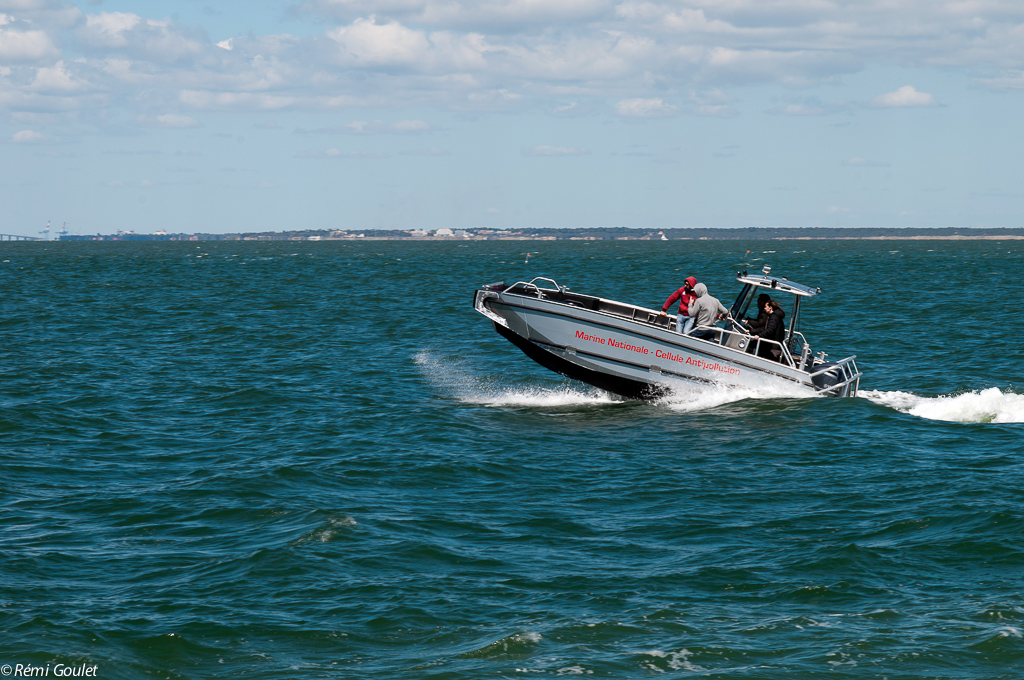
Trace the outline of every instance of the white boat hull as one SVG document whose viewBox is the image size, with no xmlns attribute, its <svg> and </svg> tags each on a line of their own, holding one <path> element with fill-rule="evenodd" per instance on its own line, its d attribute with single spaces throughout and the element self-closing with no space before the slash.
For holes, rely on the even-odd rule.
<svg viewBox="0 0 1024 680">
<path fill-rule="evenodd" d="M 821 381 L 815 382 L 814 370 L 803 370 L 747 352 L 749 339 L 737 334 L 722 334 L 718 341 L 709 341 L 675 333 L 673 317 L 660 317 L 656 311 L 586 296 L 564 295 L 561 301 L 540 293 L 532 295 L 482 289 L 476 292 L 474 307 L 494 322 L 495 329 L 537 362 L 556 372 L 630 398 L 653 398 L 669 390 L 681 381 L 713 383 L 753 388 L 776 387 L 813 395 L 822 391 Z M 571 298 L 575 298 L 594 308 L 590 310 Z"/>
</svg>

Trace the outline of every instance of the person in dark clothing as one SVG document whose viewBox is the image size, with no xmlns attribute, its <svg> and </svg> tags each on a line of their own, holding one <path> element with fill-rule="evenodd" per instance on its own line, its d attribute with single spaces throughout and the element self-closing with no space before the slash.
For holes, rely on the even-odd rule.
<svg viewBox="0 0 1024 680">
<path fill-rule="evenodd" d="M 763 332 L 752 336 L 781 343 L 785 338 L 785 312 L 777 302 L 770 300 L 764 304 L 763 310 L 769 315 Z M 783 350 L 777 345 L 766 342 L 761 342 L 758 351 L 758 356 L 777 361 L 781 360 Z"/>
<path fill-rule="evenodd" d="M 770 313 L 765 311 L 765 305 L 771 299 L 769 294 L 763 293 L 758 296 L 757 301 L 758 317 L 754 320 L 744 319 L 743 323 L 747 326 L 748 332 L 752 335 L 759 335 L 764 332 Z"/>
</svg>

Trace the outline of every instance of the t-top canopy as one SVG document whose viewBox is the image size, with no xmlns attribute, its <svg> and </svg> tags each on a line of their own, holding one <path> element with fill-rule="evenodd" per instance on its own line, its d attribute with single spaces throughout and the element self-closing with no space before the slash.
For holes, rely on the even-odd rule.
<svg viewBox="0 0 1024 680">
<path fill-rule="evenodd" d="M 770 274 L 770 267 L 769 272 L 765 273 L 747 274 L 747 272 L 737 272 L 737 280 L 743 283 L 751 284 L 757 287 L 764 288 L 806 297 L 814 296 L 821 293 L 821 288 L 813 288 L 791 281 L 784 277 L 777 277 Z"/>
</svg>

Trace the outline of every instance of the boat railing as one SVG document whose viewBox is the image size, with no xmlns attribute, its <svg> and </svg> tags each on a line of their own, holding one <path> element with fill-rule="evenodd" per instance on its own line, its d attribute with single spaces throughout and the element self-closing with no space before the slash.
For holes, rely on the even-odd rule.
<svg viewBox="0 0 1024 680">
<path fill-rule="evenodd" d="M 762 347 L 780 350 L 778 362 L 791 367 L 796 366 L 793 356 L 785 344 L 769 339 L 752 336 L 743 331 L 726 329 L 715 326 L 702 325 L 693 330 L 709 330 L 715 332 L 715 338 L 703 340 L 714 344 L 718 344 L 735 350 L 746 351 L 757 356 L 761 356 Z"/>
<path fill-rule="evenodd" d="M 545 277 L 536 277 L 528 281 L 518 281 L 505 289 L 506 292 L 514 291 L 515 288 L 521 287 L 524 289 L 531 289 L 536 292 L 538 297 L 543 298 L 545 291 L 550 292 L 556 292 L 564 290 L 555 280 Z M 541 287 L 537 285 L 538 281 L 553 283 L 554 288 L 550 289 Z"/>
<path fill-rule="evenodd" d="M 785 344 L 762 338 L 754 338 L 744 331 L 731 330 L 714 326 L 701 326 L 696 329 L 714 331 L 715 339 L 703 341 L 728 347 L 735 350 L 745 350 L 751 342 L 755 345 L 750 352 L 758 356 L 763 344 L 771 345 L 780 352 L 778 362 L 794 368 L 796 364 L 791 353 Z M 599 298 L 591 298 L 597 303 L 594 310 L 630 319 L 630 320 L 671 329 L 673 319 L 669 315 L 661 316 L 657 311 L 630 304 Z M 504 290 L 512 293 L 518 288 L 524 291 L 532 291 L 540 298 L 547 296 L 567 296 L 567 290 L 558 285 L 555 280 L 545 277 L 536 277 L 529 281 L 519 281 Z M 555 288 L 540 288 L 536 282 L 550 282 Z M 572 304 L 571 299 L 560 300 Z"/>
<path fill-rule="evenodd" d="M 534 294 L 539 298 L 560 302 L 622 317 L 638 322 L 659 326 L 669 326 L 669 317 L 661 317 L 657 311 L 626 303 L 569 292 L 568 288 L 561 287 L 552 279 L 544 277 L 537 277 L 529 281 L 519 281 L 504 289 L 504 292 Z M 541 288 L 536 282 L 550 282 L 555 288 Z"/>
<path fill-rule="evenodd" d="M 837 372 L 839 379 L 836 383 L 818 391 L 823 394 L 834 393 L 839 396 L 855 396 L 859 388 L 859 380 L 862 375 L 857 368 L 855 361 L 856 356 L 854 355 L 836 362 L 829 362 L 818 370 L 809 374 L 811 379 L 829 372 Z"/>
<path fill-rule="evenodd" d="M 789 347 L 791 355 L 798 357 L 796 360 L 798 370 L 805 371 L 813 361 L 811 347 L 801 332 L 797 331 L 792 331 L 791 336 L 787 345 Z"/>
<path fill-rule="evenodd" d="M 536 277 L 530 281 L 528 285 L 532 285 L 536 288 L 540 289 L 536 284 L 537 281 L 543 281 L 550 282 L 555 288 L 551 290 L 562 290 L 562 287 L 553 279 L 545 277 Z"/>
</svg>

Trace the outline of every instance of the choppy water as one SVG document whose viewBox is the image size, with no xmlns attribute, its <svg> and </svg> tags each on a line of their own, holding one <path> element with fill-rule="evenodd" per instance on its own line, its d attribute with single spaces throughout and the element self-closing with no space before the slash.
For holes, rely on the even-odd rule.
<svg viewBox="0 0 1024 680">
<path fill-rule="evenodd" d="M 1024 673 L 1024 393 L 1017 329 L 1023 242 L 749 242 L 684 243 L 0 243 L 0 664 L 91 666 L 100 678 L 481 678 L 485 677 L 1020 678 Z M 499 337 L 470 306 L 472 289 L 489 281 L 548 274 L 577 290 L 657 307 L 685 275 L 694 274 L 725 300 L 736 293 L 732 273 L 769 262 L 777 273 L 825 290 L 801 315 L 812 344 L 837 356 L 854 352 L 865 375 L 860 398 L 841 400 L 696 387 L 652 404 L 625 402 L 547 373 Z"/>
</svg>

